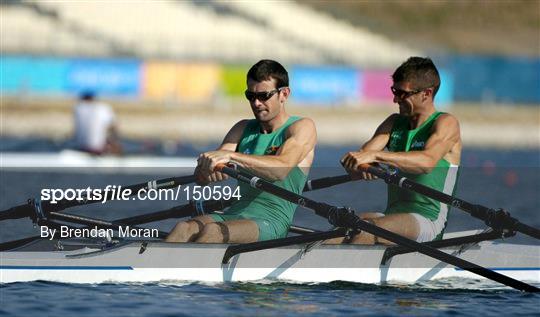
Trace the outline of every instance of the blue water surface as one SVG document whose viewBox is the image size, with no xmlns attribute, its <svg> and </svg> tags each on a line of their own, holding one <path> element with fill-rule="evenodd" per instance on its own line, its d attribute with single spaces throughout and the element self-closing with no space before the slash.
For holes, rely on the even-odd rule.
<svg viewBox="0 0 540 317">
<path fill-rule="evenodd" d="M 0 284 L 0 316 L 457 316 L 484 316 L 489 315 L 528 316 L 540 314 L 540 295 L 523 293 L 507 288 L 494 287 L 475 280 L 457 280 L 453 279 L 419 284 L 405 287 L 397 285 L 370 285 L 340 282 L 317 284 L 257 283 L 185 284 L 178 283 L 128 284 L 68 284 L 44 282 Z M 540 228 L 540 158 L 538 150 L 509 151 L 478 149 L 464 149 L 462 161 L 463 168 L 458 184 L 458 196 L 473 202 L 506 209 L 519 219 Z M 0 210 L 25 202 L 27 198 L 39 193 L 40 188 L 73 186 L 82 188 L 87 185 L 100 186 L 107 184 L 129 184 L 155 179 L 155 175 L 111 174 L 102 175 L 90 174 L 7 171 L 0 174 Z M 386 202 L 386 187 L 382 181 L 350 183 L 306 194 L 312 198 L 334 204 L 350 206 L 357 210 L 382 210 Z M 171 207 L 178 202 L 142 202 L 134 206 L 116 203 L 74 209 L 73 213 L 108 219 L 114 219 Z M 333 175 L 344 173 L 336 162 L 347 151 L 354 150 L 355 146 L 326 147 L 320 146 L 318 150 L 312 174 Z M 0 222 L 0 242 L 37 234 L 29 220 L 22 219 Z M 2 151 L 56 151 L 66 145 L 35 140 L 12 140 L 3 141 Z M 484 227 L 481 222 L 460 211 L 451 211 L 447 230 L 452 231 Z M 329 224 L 309 211 L 300 209 L 295 216 L 295 224 L 321 229 L 329 228 Z M 200 150 L 208 149 L 214 146 L 196 147 L 185 145 L 171 155 L 193 156 Z M 162 230 L 169 230 L 177 220 L 172 220 L 151 224 Z M 539 243 L 518 234 L 511 243 Z M 135 153 L 144 145 L 132 143 L 131 147 Z M 155 154 L 165 155 L 155 146 Z"/>
</svg>

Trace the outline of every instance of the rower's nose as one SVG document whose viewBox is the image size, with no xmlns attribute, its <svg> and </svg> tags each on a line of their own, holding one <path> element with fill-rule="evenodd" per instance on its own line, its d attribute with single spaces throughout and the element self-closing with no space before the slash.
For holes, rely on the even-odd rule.
<svg viewBox="0 0 540 317">
<path fill-rule="evenodd" d="M 255 98 L 255 100 L 251 102 L 251 106 L 254 108 L 258 108 L 264 105 L 263 104 L 258 98 Z"/>
</svg>

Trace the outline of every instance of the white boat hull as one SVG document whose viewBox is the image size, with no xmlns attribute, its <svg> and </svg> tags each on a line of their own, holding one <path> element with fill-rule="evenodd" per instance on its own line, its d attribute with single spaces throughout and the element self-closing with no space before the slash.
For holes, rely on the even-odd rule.
<svg viewBox="0 0 540 317">
<path fill-rule="evenodd" d="M 219 282 L 276 280 L 296 282 L 320 282 L 343 281 L 378 284 L 387 282 L 410 283 L 445 278 L 465 278 L 482 279 L 477 275 L 454 267 L 417 253 L 412 253 L 395 256 L 383 266 L 381 261 L 385 248 L 380 246 L 371 247 L 344 245 L 316 247 L 307 252 L 303 246 L 284 247 L 247 253 L 233 257 L 228 264 L 220 264 L 227 245 L 212 244 L 211 245 L 150 242 L 141 254 L 142 241 L 103 250 L 87 248 L 69 251 L 19 251 L 0 252 L 0 283 L 6 283 L 42 280 L 69 283 L 140 282 Z M 527 282 L 540 283 L 540 246 L 525 246 L 485 242 L 460 254 L 461 258 L 486 267 L 513 278 Z M 442 249 L 449 253 L 456 253 L 457 248 Z M 38 247 L 40 242 L 32 247 Z"/>
<path fill-rule="evenodd" d="M 138 173 L 142 172 L 163 173 L 180 168 L 185 168 L 192 171 L 196 164 L 196 157 L 167 157 L 145 156 L 97 156 L 82 152 L 70 150 L 64 150 L 58 153 L 27 153 L 5 152 L 0 152 L 0 169 L 14 171 L 30 171 L 41 170 L 49 172 L 63 172 L 70 171 L 74 172 L 93 173 L 97 172 L 104 173 Z"/>
</svg>

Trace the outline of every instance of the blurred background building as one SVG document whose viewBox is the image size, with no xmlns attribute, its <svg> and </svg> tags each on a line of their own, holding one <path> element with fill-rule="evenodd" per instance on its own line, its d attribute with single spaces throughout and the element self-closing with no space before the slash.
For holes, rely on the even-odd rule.
<svg viewBox="0 0 540 317">
<path fill-rule="evenodd" d="M 242 98 L 246 70 L 259 59 L 268 58 L 281 61 L 290 72 L 292 93 L 291 106 L 299 112 L 314 116 L 320 128 L 322 142 L 360 143 L 371 134 L 375 124 L 393 110 L 390 73 L 410 55 L 431 56 L 441 70 L 443 84 L 435 102 L 442 108 L 462 116 L 463 120 L 483 118 L 491 125 L 510 124 L 505 137 L 510 145 L 521 134 L 514 127 L 531 128 L 538 133 L 540 96 L 540 4 L 539 0 L 493 1 L 306 1 L 228 1 L 206 0 L 152 1 L 28 1 L 2 0 L 1 5 L 1 55 L 2 136 L 20 135 L 66 138 L 71 130 L 70 106 L 80 91 L 91 90 L 110 102 L 119 114 L 121 133 L 127 137 L 216 142 L 239 116 L 250 116 L 247 104 Z M 476 132 L 474 125 L 465 123 L 465 130 L 474 144 L 491 144 L 502 139 L 490 133 Z M 539 147 L 538 136 L 524 140 L 521 145 Z M 343 132 L 342 125 L 355 127 Z M 501 113 L 514 115 L 506 120 Z"/>
</svg>

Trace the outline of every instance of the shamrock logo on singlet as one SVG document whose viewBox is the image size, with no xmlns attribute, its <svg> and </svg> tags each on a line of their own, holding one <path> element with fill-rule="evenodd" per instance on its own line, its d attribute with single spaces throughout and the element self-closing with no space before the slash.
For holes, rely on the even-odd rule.
<svg viewBox="0 0 540 317">
<path fill-rule="evenodd" d="M 265 152 L 265 155 L 274 155 L 276 154 L 280 147 L 278 146 L 271 146 L 267 148 Z"/>
</svg>

